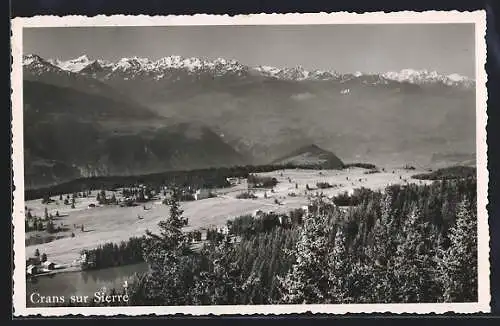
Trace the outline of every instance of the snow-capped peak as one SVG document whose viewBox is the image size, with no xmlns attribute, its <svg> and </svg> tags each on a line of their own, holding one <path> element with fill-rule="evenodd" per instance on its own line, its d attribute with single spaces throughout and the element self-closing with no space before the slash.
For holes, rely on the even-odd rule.
<svg viewBox="0 0 500 326">
<path fill-rule="evenodd" d="M 81 56 L 74 59 L 68 61 L 75 62 L 75 63 L 78 62 L 85 63 L 90 61 L 90 60 L 86 54 L 82 55 Z"/>
<path fill-rule="evenodd" d="M 130 69 L 139 70 L 143 70 L 147 68 L 147 67 L 150 63 L 149 59 L 145 58 L 138 57 L 134 56 L 136 57 L 126 58 L 122 58 L 114 65 L 112 69 L 113 71 L 117 70 L 121 70 L 126 71 Z"/>
<path fill-rule="evenodd" d="M 466 77 L 455 73 L 447 76 L 450 80 L 457 82 L 461 82 L 466 81 L 469 79 Z"/>
<path fill-rule="evenodd" d="M 23 66 L 36 75 L 40 75 L 49 72 L 53 72 L 58 73 L 62 72 L 62 70 L 47 60 L 44 59 L 38 55 L 34 54 L 23 55 Z"/>
<path fill-rule="evenodd" d="M 56 66 L 64 70 L 76 73 L 79 72 L 93 62 L 93 61 L 89 59 L 87 55 L 84 54 L 76 58 L 64 61 L 65 60 L 54 59 L 56 60 L 50 60 L 51 63 Z"/>
<path fill-rule="evenodd" d="M 23 65 L 29 65 L 33 63 L 33 62 L 37 62 L 42 60 L 41 57 L 35 54 L 28 54 L 23 56 Z"/>
<path fill-rule="evenodd" d="M 185 58 L 180 56 L 175 55 L 161 58 L 154 63 L 155 68 L 160 70 L 169 69 L 185 69 L 190 71 L 194 71 L 197 69 L 201 68 L 204 64 L 203 60 L 193 57 L 189 58 Z"/>
<path fill-rule="evenodd" d="M 278 79 L 289 80 L 294 80 L 298 81 L 305 80 L 326 80 L 333 79 L 337 78 L 337 74 L 331 71 L 317 70 L 307 70 L 300 65 L 290 68 L 280 68 L 269 66 L 258 66 L 253 69 L 257 72 L 265 76 L 274 78 Z"/>
<path fill-rule="evenodd" d="M 469 85 L 473 84 L 473 80 L 465 76 L 460 75 L 455 73 L 448 75 L 440 74 L 436 71 L 408 69 L 404 69 L 396 73 L 393 71 L 382 74 L 385 79 L 392 80 L 400 82 L 406 82 L 416 84 L 434 83 L 438 82 L 448 85 L 462 84 Z"/>
</svg>

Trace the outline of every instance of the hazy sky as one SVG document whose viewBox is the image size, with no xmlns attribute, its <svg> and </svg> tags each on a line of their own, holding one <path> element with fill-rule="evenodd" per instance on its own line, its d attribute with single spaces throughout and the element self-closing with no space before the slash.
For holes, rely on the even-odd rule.
<svg viewBox="0 0 500 326">
<path fill-rule="evenodd" d="M 160 27 L 110 27 L 32 28 L 24 29 L 24 53 L 35 53 L 46 58 L 70 59 L 85 54 L 94 59 L 100 58 L 110 60 L 133 56 L 146 57 L 153 59 L 171 55 L 191 56 L 209 59 L 220 57 L 237 60 L 250 66 L 267 65 L 282 67 L 302 66 L 307 69 L 331 69 L 341 72 L 382 72 L 398 70 L 406 68 L 435 70 L 442 73 L 458 73 L 471 77 L 475 75 L 474 52 L 474 24 L 405 24 L 403 25 L 326 25 L 292 26 L 204 26 Z"/>
</svg>

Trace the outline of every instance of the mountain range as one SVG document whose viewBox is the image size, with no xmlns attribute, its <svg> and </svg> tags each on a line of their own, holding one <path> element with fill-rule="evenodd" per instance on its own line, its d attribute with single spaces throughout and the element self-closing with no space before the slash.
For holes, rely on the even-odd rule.
<svg viewBox="0 0 500 326">
<path fill-rule="evenodd" d="M 189 58 L 178 56 L 168 56 L 155 61 L 150 59 L 137 57 L 123 58 L 115 62 L 104 60 L 91 60 L 85 55 L 65 61 L 57 59 L 51 59 L 45 60 L 34 54 L 24 56 L 23 66 L 29 66 L 31 71 L 40 75 L 55 68 L 67 72 L 88 75 L 102 79 L 113 79 L 117 74 L 121 78 L 138 79 L 148 76 L 154 79 L 159 80 L 171 77 L 172 72 L 181 71 L 199 75 L 205 73 L 215 77 L 228 76 L 239 76 L 258 75 L 277 79 L 298 81 L 309 80 L 334 80 L 342 82 L 361 77 L 372 78 L 371 84 L 379 83 L 386 84 L 391 81 L 406 82 L 417 84 L 425 84 L 440 83 L 451 86 L 474 87 L 474 80 L 456 73 L 447 75 L 440 74 L 436 71 L 405 69 L 398 72 L 374 73 L 367 73 L 357 72 L 350 74 L 340 74 L 333 70 L 315 70 L 309 71 L 300 66 L 289 68 L 281 68 L 266 66 L 248 67 L 235 60 L 230 60 L 219 58 L 211 61 L 193 57 Z"/>
<path fill-rule="evenodd" d="M 85 55 L 66 61 L 31 54 L 23 57 L 25 133 L 25 163 L 27 186 L 35 187 L 83 176 L 156 172 L 171 169 L 180 169 L 239 164 L 262 164 L 276 161 L 303 147 L 313 143 L 341 157 L 343 161 L 362 161 L 383 164 L 401 164 L 410 162 L 422 165 L 440 165 L 474 160 L 475 154 L 475 81 L 457 74 L 445 75 L 432 71 L 406 69 L 399 72 L 341 74 L 334 71 L 306 70 L 302 67 L 280 68 L 266 66 L 250 67 L 233 60 L 222 59 L 210 60 L 169 56 L 156 60 L 134 57 L 111 61 L 90 59 Z"/>
</svg>

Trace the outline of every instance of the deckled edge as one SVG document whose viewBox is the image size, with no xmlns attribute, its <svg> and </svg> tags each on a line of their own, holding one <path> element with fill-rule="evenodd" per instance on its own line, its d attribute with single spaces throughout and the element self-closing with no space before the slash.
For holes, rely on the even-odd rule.
<svg viewBox="0 0 500 326">
<path fill-rule="evenodd" d="M 327 13 L 323 12 L 317 13 L 295 13 L 279 14 L 275 13 L 269 14 L 262 13 L 258 14 L 234 15 L 213 15 L 207 14 L 152 16 L 144 15 L 98 15 L 90 17 L 81 15 L 74 15 L 62 16 L 52 15 L 28 17 L 15 17 L 12 22 L 22 21 L 25 27 L 65 27 L 76 26 L 80 27 L 87 26 L 186 26 L 213 25 L 298 25 L 305 24 L 310 25 L 333 24 L 394 24 L 417 23 L 476 23 L 480 15 L 485 17 L 485 10 L 469 11 L 454 11 L 429 11 L 369 12 L 365 13 L 343 12 Z"/>
</svg>

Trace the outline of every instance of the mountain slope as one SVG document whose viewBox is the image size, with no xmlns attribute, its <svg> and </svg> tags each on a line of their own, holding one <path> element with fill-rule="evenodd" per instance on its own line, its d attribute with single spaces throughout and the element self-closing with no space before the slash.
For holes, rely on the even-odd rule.
<svg viewBox="0 0 500 326">
<path fill-rule="evenodd" d="M 313 144 L 311 144 L 300 148 L 283 157 L 280 158 L 272 162 L 272 164 L 283 165 L 291 164 L 298 166 L 302 165 L 307 166 L 315 166 L 320 167 L 324 169 L 342 169 L 344 165 L 342 161 L 334 154 L 319 147 Z"/>
<path fill-rule="evenodd" d="M 149 118 L 151 119 L 160 117 L 158 115 L 147 108 L 128 102 L 126 99 L 114 100 L 107 97 L 95 94 L 90 94 L 68 87 L 61 87 L 40 82 L 26 80 L 23 82 L 24 102 L 24 111 L 28 118 L 28 123 L 30 118 L 36 122 L 34 115 L 73 115 L 78 118 L 87 119 L 114 118 L 137 118 L 141 119 Z"/>
<path fill-rule="evenodd" d="M 180 170 L 232 165 L 244 163 L 244 157 L 227 144 L 215 133 L 203 125 L 192 124 L 179 124 L 160 117 L 144 108 L 67 88 L 35 82 L 24 81 L 24 126 L 25 182 L 28 189 L 59 183 L 77 178 L 102 175 L 118 175 L 141 174 L 171 170 Z"/>
</svg>

